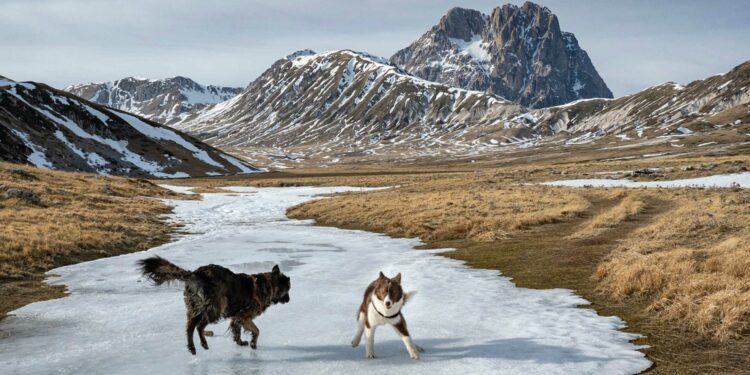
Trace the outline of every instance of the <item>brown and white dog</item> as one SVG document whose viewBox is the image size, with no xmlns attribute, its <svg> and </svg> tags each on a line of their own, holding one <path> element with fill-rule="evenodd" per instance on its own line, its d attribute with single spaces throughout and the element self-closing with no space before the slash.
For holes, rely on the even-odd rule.
<svg viewBox="0 0 750 375">
<path fill-rule="evenodd" d="M 365 291 L 363 300 L 358 313 L 358 329 L 351 343 L 353 347 L 357 347 L 360 343 L 363 333 L 366 335 L 366 355 L 368 359 L 375 358 L 374 349 L 374 334 L 377 326 L 385 324 L 392 325 L 401 338 L 409 354 L 412 359 L 419 359 L 419 353 L 424 350 L 413 343 L 407 329 L 406 322 L 401 310 L 406 302 L 413 297 L 416 291 L 404 293 L 400 284 L 402 275 L 398 273 L 392 280 L 380 272 L 378 279 L 369 284 Z"/>
</svg>

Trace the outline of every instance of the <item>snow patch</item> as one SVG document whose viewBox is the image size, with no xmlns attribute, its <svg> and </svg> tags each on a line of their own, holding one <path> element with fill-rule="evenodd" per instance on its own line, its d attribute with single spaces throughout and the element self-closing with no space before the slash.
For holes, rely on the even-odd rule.
<svg viewBox="0 0 750 375">
<path fill-rule="evenodd" d="M 482 41 L 481 35 L 475 35 L 468 41 L 458 38 L 449 38 L 450 42 L 457 46 L 462 53 L 471 56 L 475 60 L 481 62 L 489 62 L 491 59 L 491 55 L 487 49 L 488 44 Z"/>
<path fill-rule="evenodd" d="M 27 156 L 27 161 L 37 167 L 49 169 L 53 169 L 53 164 L 46 159 L 45 154 L 45 150 L 35 144 L 29 139 L 28 135 L 22 132 L 15 129 L 11 129 L 24 143 L 28 148 L 32 150 L 32 153 Z"/>
<path fill-rule="evenodd" d="M 254 169 L 249 167 L 243 162 L 234 157 L 227 154 L 226 154 L 221 153 L 220 156 L 221 157 L 239 169 L 240 169 L 241 173 L 244 174 L 260 172 L 261 170 Z"/>
<path fill-rule="evenodd" d="M 750 188 L 750 172 L 743 172 L 745 173 L 718 175 L 687 179 L 667 181 L 651 181 L 647 182 L 635 181 L 624 179 L 588 179 L 566 180 L 547 182 L 543 183 L 544 185 L 559 186 L 582 187 L 586 186 L 603 187 L 625 187 L 629 188 L 652 187 L 672 188 L 689 187 L 723 187 L 721 188 L 735 187 Z"/>
<path fill-rule="evenodd" d="M 207 151 L 199 148 L 173 131 L 163 127 L 155 127 L 146 123 L 134 116 L 120 112 L 118 112 L 117 115 L 141 133 L 153 139 L 164 140 L 171 141 L 192 152 L 196 158 L 210 165 L 224 169 L 224 166 L 216 161 L 208 155 Z"/>
</svg>

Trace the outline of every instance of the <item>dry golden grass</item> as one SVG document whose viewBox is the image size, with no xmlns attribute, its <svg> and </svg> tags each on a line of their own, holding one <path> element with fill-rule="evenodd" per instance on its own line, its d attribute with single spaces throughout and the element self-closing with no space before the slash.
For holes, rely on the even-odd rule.
<svg viewBox="0 0 750 375">
<path fill-rule="evenodd" d="M 332 172 L 328 170 L 296 171 L 274 172 L 217 178 L 198 178 L 175 180 L 168 183 L 185 186 L 193 186 L 197 189 L 211 189 L 229 186 L 280 187 L 303 186 L 342 186 L 377 187 L 414 184 L 432 181 L 472 178 L 476 173 L 472 171 L 460 170 L 447 172 L 437 170 L 429 171 L 397 170 L 361 171 L 341 170 L 337 172 Z"/>
<path fill-rule="evenodd" d="M 483 172 L 437 175 L 432 179 L 421 178 L 420 183 L 407 183 L 398 188 L 372 192 L 344 194 L 336 198 L 303 203 L 287 210 L 291 218 L 313 218 L 323 225 L 366 229 L 398 236 L 419 237 L 427 241 L 464 240 L 474 242 L 492 242 L 511 236 L 521 230 L 553 222 L 585 212 L 590 206 L 590 197 L 613 202 L 564 236 L 571 240 L 590 241 L 603 236 L 647 209 L 646 201 L 668 201 L 671 210 L 624 238 L 598 268 L 594 276 L 599 283 L 598 290 L 618 302 L 633 297 L 650 299 L 647 310 L 651 315 L 689 331 L 716 340 L 726 340 L 746 332 L 750 326 L 750 227 L 750 193 L 745 191 L 686 189 L 677 190 L 575 189 L 522 185 L 505 182 L 514 180 L 512 171 L 489 170 Z"/>
<path fill-rule="evenodd" d="M 0 184 L 8 188 L 30 189 L 42 199 L 39 206 L 15 199 L 4 199 L 0 193 L 0 254 L 0 279 L 18 279 L 30 276 L 56 266 L 75 262 L 76 258 L 91 259 L 102 256 L 146 249 L 166 240 L 171 230 L 159 217 L 169 212 L 170 208 L 155 198 L 175 198 L 179 196 L 144 180 L 107 177 L 89 174 L 50 171 L 4 163 L 0 163 Z M 12 169 L 21 169 L 31 174 L 34 178 L 27 178 L 8 172 Z"/>
<path fill-rule="evenodd" d="M 750 192 L 725 190 L 685 190 L 670 194 L 679 207 L 663 215 L 653 223 L 639 229 L 626 239 L 599 267 L 595 275 L 600 282 L 600 290 L 614 298 L 622 300 L 632 296 L 646 296 L 652 301 L 648 306 L 658 317 L 683 328 L 720 341 L 738 337 L 750 329 L 750 229 L 747 224 L 750 220 Z"/>
<path fill-rule="evenodd" d="M 220 187 L 199 186 L 191 189 L 191 192 L 199 194 L 206 193 L 231 193 L 231 191 Z"/>
<path fill-rule="evenodd" d="M 288 209 L 288 215 L 293 218 L 315 218 L 319 223 L 342 226 L 365 227 L 395 236 L 421 237 L 426 240 L 441 240 L 464 239 L 483 242 L 496 240 L 512 232 L 532 226 L 551 222 L 586 210 L 589 204 L 580 192 L 570 189 L 539 186 L 520 186 L 488 182 L 482 175 L 475 178 L 456 178 L 440 179 L 405 186 L 401 188 L 358 194 L 347 194 L 332 200 L 313 201 Z"/>
<path fill-rule="evenodd" d="M 614 192 L 612 197 L 620 200 L 618 204 L 611 208 L 593 217 L 586 222 L 581 229 L 569 236 L 569 238 L 578 239 L 592 238 L 600 235 L 622 223 L 623 221 L 640 213 L 646 207 L 642 196 L 646 193 L 620 190 Z"/>
</svg>

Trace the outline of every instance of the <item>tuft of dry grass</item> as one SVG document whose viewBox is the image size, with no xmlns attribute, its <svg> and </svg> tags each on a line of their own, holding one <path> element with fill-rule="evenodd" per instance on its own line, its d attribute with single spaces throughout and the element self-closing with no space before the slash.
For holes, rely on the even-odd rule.
<svg viewBox="0 0 750 375">
<path fill-rule="evenodd" d="M 569 238 L 574 239 L 583 239 L 596 237 L 617 226 L 625 220 L 642 212 L 645 207 L 642 195 L 643 193 L 620 190 L 615 192 L 614 196 L 620 199 L 619 203 L 611 208 L 593 217 L 586 222 L 581 229 L 570 235 Z"/>
<path fill-rule="evenodd" d="M 598 267 L 595 277 L 600 283 L 599 290 L 615 299 L 622 300 L 631 297 L 648 297 L 651 302 L 646 308 L 661 319 L 710 338 L 721 341 L 739 337 L 750 329 L 750 229 L 747 225 L 750 220 L 750 193 L 745 191 L 713 190 L 685 190 L 672 194 L 678 203 L 678 208 L 663 215 L 653 223 L 634 232 Z"/>
</svg>

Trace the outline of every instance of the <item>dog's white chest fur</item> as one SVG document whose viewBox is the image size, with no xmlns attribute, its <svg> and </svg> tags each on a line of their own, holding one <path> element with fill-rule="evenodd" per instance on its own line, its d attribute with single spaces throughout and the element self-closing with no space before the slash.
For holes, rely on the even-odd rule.
<svg viewBox="0 0 750 375">
<path fill-rule="evenodd" d="M 367 314 L 368 321 L 372 327 L 385 324 L 389 324 L 393 325 L 398 323 L 401 319 L 400 309 L 402 308 L 404 300 L 402 299 L 392 304 L 390 308 L 386 308 L 384 302 L 378 299 L 374 294 L 372 297 L 372 301 L 368 307 Z"/>
</svg>

